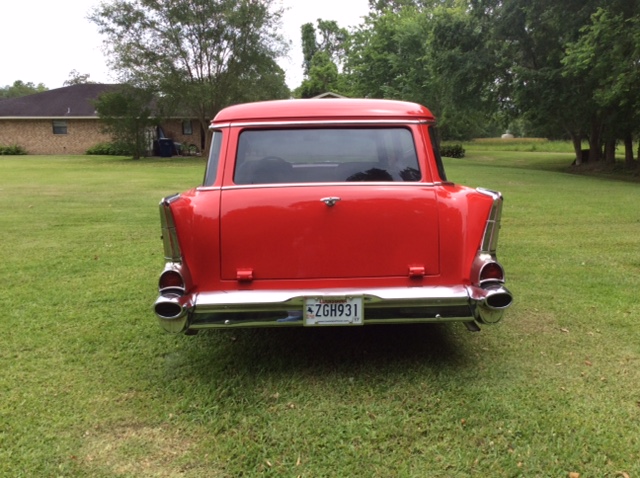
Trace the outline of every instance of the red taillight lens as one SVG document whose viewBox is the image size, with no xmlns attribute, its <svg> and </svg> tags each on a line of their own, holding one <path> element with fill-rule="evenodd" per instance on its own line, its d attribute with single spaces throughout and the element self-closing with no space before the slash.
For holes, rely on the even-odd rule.
<svg viewBox="0 0 640 478">
<path fill-rule="evenodd" d="M 504 273 L 502 267 L 498 263 L 492 262 L 483 266 L 480 275 L 480 281 L 492 280 L 503 281 L 504 279 Z"/>
<path fill-rule="evenodd" d="M 180 273 L 174 270 L 169 270 L 163 272 L 160 277 L 159 282 L 159 288 L 162 289 L 176 288 L 180 289 L 184 289 L 185 285 L 184 280 Z"/>
</svg>

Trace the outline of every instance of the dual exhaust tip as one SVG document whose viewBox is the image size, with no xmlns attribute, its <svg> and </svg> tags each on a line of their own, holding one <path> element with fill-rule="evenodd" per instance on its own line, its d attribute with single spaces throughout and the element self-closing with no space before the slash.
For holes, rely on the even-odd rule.
<svg viewBox="0 0 640 478">
<path fill-rule="evenodd" d="M 476 307 L 474 313 L 476 319 L 485 324 L 493 324 L 499 322 L 502 318 L 506 309 L 512 304 L 513 300 L 512 294 L 502 284 L 498 283 L 485 286 L 482 288 L 485 296 L 476 301 Z"/>
<path fill-rule="evenodd" d="M 187 304 L 182 303 L 184 300 L 182 296 L 176 294 L 174 295 L 163 295 L 159 297 L 154 304 L 153 308 L 155 313 L 158 318 L 161 327 L 168 332 L 173 333 L 179 333 L 186 330 L 188 318 L 188 309 Z"/>
</svg>

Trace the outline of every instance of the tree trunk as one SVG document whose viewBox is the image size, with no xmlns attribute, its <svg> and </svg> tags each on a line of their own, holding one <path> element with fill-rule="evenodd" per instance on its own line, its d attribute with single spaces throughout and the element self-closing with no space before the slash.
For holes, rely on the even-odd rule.
<svg viewBox="0 0 640 478">
<path fill-rule="evenodd" d="M 625 152 L 625 164 L 627 168 L 633 168 L 635 165 L 633 147 L 633 139 L 631 133 L 626 133 L 624 138 Z"/>
<path fill-rule="evenodd" d="M 575 165 L 580 166 L 582 163 L 582 137 L 581 133 L 570 132 L 570 134 L 576 156 Z"/>
<path fill-rule="evenodd" d="M 607 139 L 605 142 L 605 151 L 604 158 L 606 163 L 611 164 L 615 164 L 616 139 Z"/>
<path fill-rule="evenodd" d="M 601 140 L 601 126 L 598 121 L 592 120 L 591 131 L 589 139 L 590 147 L 589 158 L 589 162 L 593 163 L 600 160 L 601 156 L 601 151 L 602 147 Z"/>
</svg>

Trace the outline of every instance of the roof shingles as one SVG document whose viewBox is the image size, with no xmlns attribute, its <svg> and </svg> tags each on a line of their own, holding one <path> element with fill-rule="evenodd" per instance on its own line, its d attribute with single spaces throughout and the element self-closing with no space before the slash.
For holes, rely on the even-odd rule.
<svg viewBox="0 0 640 478">
<path fill-rule="evenodd" d="M 118 84 L 77 84 L 17 98 L 12 98 L 0 100 L 0 119 L 9 117 L 18 118 L 49 118 L 98 117 L 93 103 L 101 94 L 119 88 Z"/>
</svg>

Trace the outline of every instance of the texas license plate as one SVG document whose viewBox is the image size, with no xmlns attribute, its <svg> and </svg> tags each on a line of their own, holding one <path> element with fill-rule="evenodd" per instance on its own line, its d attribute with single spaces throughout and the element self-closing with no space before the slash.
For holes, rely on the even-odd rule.
<svg viewBox="0 0 640 478">
<path fill-rule="evenodd" d="M 362 297 L 348 297 L 320 296 L 318 297 L 308 297 L 305 299 L 304 312 L 304 325 L 309 326 L 336 325 L 363 325 L 363 302 Z"/>
</svg>

